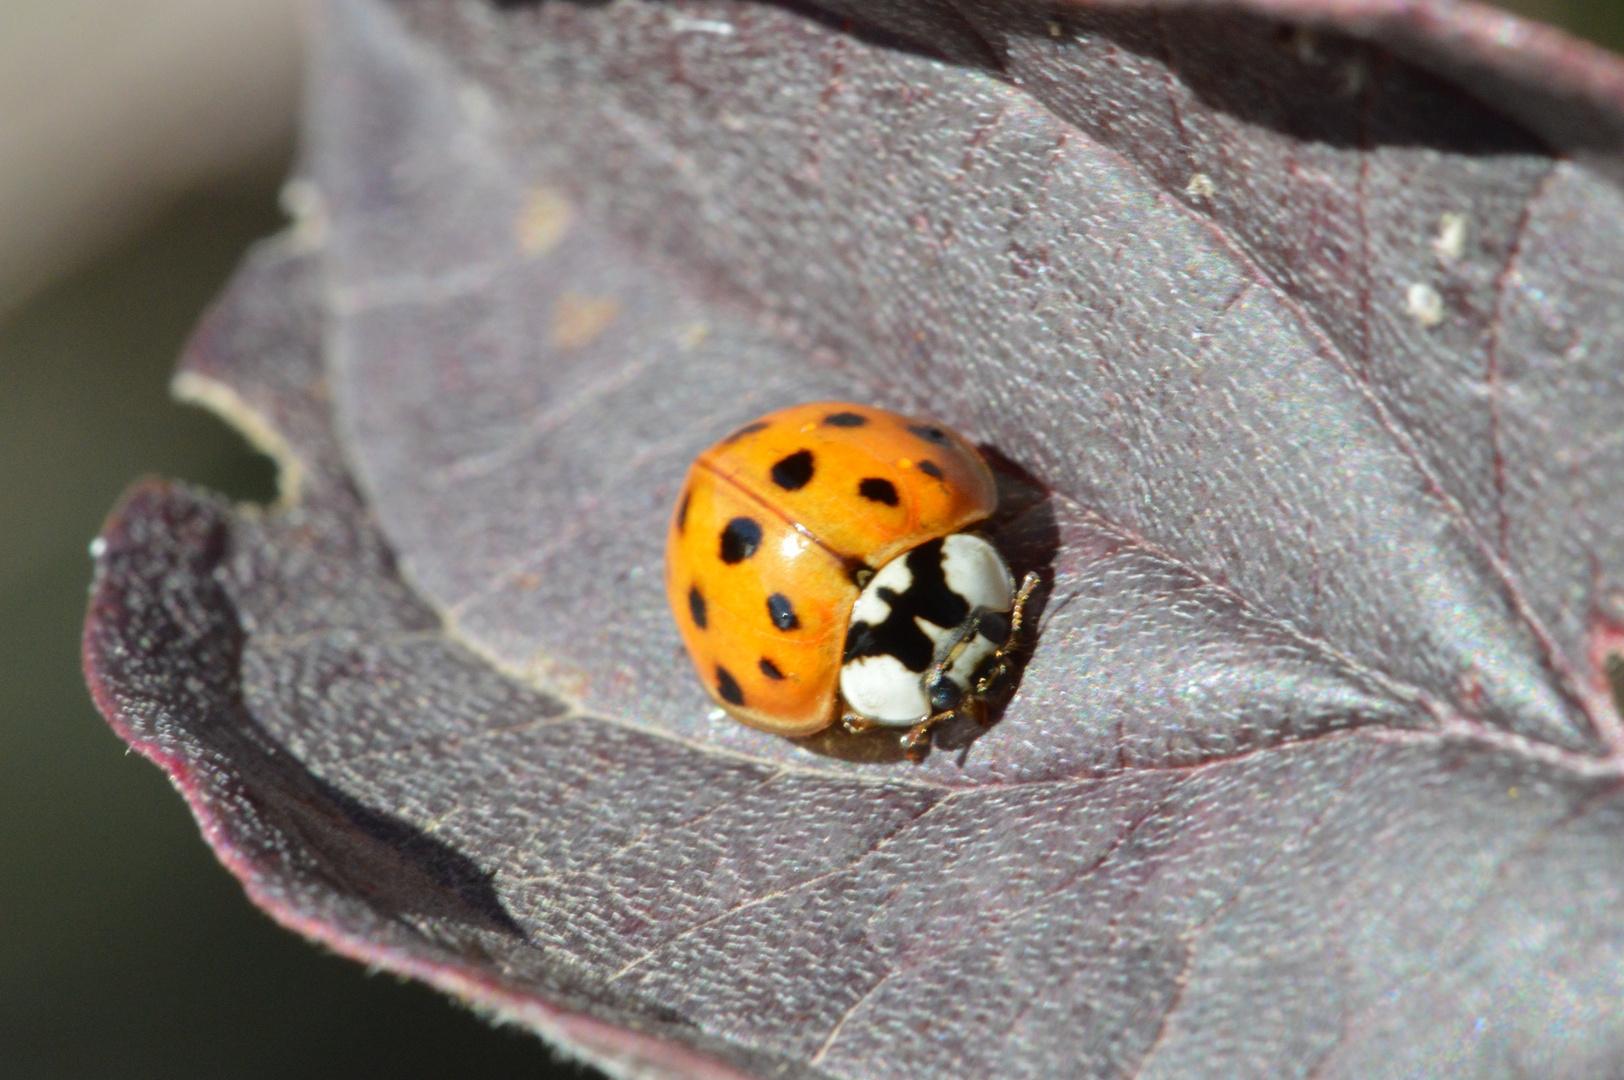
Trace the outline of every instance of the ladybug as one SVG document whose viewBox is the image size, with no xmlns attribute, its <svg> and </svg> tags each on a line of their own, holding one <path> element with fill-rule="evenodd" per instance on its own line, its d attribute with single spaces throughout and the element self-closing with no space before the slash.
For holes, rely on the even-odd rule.
<svg viewBox="0 0 1624 1080">
<path fill-rule="evenodd" d="M 722 708 L 748 726 L 786 736 L 806 736 L 841 720 L 850 731 L 904 727 L 903 746 L 912 748 L 940 721 L 961 710 L 980 712 L 983 698 L 1007 668 L 1036 574 L 1028 574 L 1019 589 L 997 548 L 969 529 L 988 518 L 998 503 L 994 478 L 975 448 L 942 425 L 862 405 L 821 401 L 783 409 L 744 425 L 701 454 L 689 470 L 670 523 L 666 564 L 667 594 L 687 650 L 705 687 Z"/>
</svg>

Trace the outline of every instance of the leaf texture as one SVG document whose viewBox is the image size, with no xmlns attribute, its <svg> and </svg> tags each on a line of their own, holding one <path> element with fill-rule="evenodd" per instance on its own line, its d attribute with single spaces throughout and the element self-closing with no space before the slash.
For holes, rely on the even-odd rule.
<svg viewBox="0 0 1624 1080">
<path fill-rule="evenodd" d="M 801 1077 L 1610 1076 L 1624 1057 L 1620 728 L 1606 668 L 1624 625 L 1624 452 L 1615 418 L 1624 394 L 1624 198 L 1617 183 L 1624 77 L 1616 60 L 1474 8 L 1286 5 L 1165 7 L 892 2 L 825 10 L 741 2 L 585 4 L 332 0 L 321 10 L 295 228 L 257 251 L 193 343 L 177 385 L 234 417 L 283 462 L 284 503 L 261 513 L 160 484 L 135 490 L 106 529 L 85 644 L 92 690 L 124 737 L 168 769 L 255 900 L 312 937 L 516 1017 L 619 1075 Z M 723 433 L 771 408 L 826 396 L 939 416 L 988 449 L 1017 493 L 995 534 L 1016 565 L 1045 576 L 1039 637 L 1009 707 L 986 731 L 960 726 L 917 766 L 861 742 L 781 740 L 712 712 L 682 654 L 659 584 L 664 525 L 688 460 Z"/>
</svg>

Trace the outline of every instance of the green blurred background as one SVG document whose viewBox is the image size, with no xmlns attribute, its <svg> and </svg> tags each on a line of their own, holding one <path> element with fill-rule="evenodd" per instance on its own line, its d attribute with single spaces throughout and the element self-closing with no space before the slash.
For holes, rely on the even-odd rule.
<svg viewBox="0 0 1624 1080">
<path fill-rule="evenodd" d="M 277 927 L 253 908 L 205 847 L 182 803 L 155 768 L 126 752 L 92 709 L 79 672 L 78 639 L 89 572 L 86 546 L 122 489 L 143 473 L 180 477 L 249 500 L 272 496 L 272 468 L 213 416 L 168 401 L 166 380 L 188 332 L 250 242 L 281 227 L 275 196 L 289 156 L 297 83 L 297 39 L 287 0 L 3 0 L 0 4 L 0 824 L 0 1077 L 579 1077 L 527 1034 L 493 1028 L 434 993 L 327 955 Z M 1624 0 L 1532 0 L 1512 5 L 1617 49 L 1624 45 Z"/>
</svg>

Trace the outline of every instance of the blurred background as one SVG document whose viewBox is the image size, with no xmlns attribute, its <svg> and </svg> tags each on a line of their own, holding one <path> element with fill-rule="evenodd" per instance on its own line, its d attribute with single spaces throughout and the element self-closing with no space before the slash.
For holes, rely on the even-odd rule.
<svg viewBox="0 0 1624 1080">
<path fill-rule="evenodd" d="M 126 752 L 90 705 L 79 668 L 78 639 L 90 573 L 86 546 L 122 489 L 142 473 L 176 476 L 251 500 L 274 496 L 274 470 L 212 415 L 168 401 L 167 378 L 188 333 L 250 243 L 282 227 L 276 196 L 291 155 L 299 78 L 298 33 L 290 0 L 0 0 L 0 1078 L 159 1078 L 582 1077 L 526 1032 L 495 1028 L 437 993 L 324 953 L 260 915 L 209 853 L 183 803 L 155 767 Z"/>
<path fill-rule="evenodd" d="M 589 1075 L 558 1063 L 532 1036 L 494 1028 L 433 992 L 322 953 L 255 911 L 205 847 L 182 802 L 154 767 L 127 753 L 91 707 L 79 670 L 78 639 L 89 572 L 86 546 L 122 489 L 143 473 L 178 477 L 250 500 L 274 495 L 273 469 L 212 415 L 167 400 L 168 373 L 189 331 L 250 242 L 282 227 L 275 196 L 291 155 L 300 66 L 293 0 L 0 0 L 0 1017 L 0 1078 L 540 1077 Z M 1624 52 L 1624 0 L 1520 0 L 1507 5 Z"/>
</svg>

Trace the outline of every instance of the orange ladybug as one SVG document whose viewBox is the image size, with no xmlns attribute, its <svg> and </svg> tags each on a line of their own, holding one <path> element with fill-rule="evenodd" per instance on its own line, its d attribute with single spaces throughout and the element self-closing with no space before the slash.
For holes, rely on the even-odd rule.
<svg viewBox="0 0 1624 1080">
<path fill-rule="evenodd" d="M 878 726 L 908 728 L 903 744 L 914 746 L 936 721 L 975 705 L 1005 670 L 1036 575 L 1029 574 L 1018 590 L 1003 558 L 987 540 L 966 530 L 989 517 L 998 503 L 994 478 L 976 450 L 955 432 L 932 422 L 850 403 L 820 401 L 770 413 L 730 434 L 697 458 L 678 497 L 668 537 L 665 581 L 672 610 L 699 677 L 720 707 L 747 725 L 785 736 L 807 736 L 841 720 L 854 731 Z"/>
</svg>

